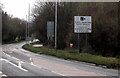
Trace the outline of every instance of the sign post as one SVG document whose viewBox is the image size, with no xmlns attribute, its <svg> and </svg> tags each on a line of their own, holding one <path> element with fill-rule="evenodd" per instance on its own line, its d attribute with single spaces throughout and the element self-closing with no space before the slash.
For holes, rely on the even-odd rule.
<svg viewBox="0 0 120 78">
<path fill-rule="evenodd" d="M 54 33 L 54 22 L 52 21 L 48 21 L 47 24 L 47 32 L 48 44 L 49 46 L 49 42 L 52 41 L 53 41 Z"/>
<path fill-rule="evenodd" d="M 80 48 L 79 34 L 81 33 L 85 33 L 86 35 L 86 49 L 87 47 L 87 33 L 91 33 L 92 31 L 92 17 L 90 16 L 74 16 L 74 32 L 77 33 L 78 33 L 78 43 L 79 53 L 81 49 Z"/>
</svg>

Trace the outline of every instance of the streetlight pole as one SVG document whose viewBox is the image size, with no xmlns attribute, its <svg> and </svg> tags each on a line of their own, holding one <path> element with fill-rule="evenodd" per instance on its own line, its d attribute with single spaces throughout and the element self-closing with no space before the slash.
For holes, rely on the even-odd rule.
<svg viewBox="0 0 120 78">
<path fill-rule="evenodd" d="M 27 31 L 28 33 L 27 29 L 28 27 L 27 20 L 27 14 L 26 17 L 26 45 L 27 43 Z"/>
<path fill-rule="evenodd" d="M 29 33 L 30 21 L 30 4 L 29 2 L 28 11 L 28 39 L 31 39 L 29 37 Z M 29 43 L 29 42 L 28 41 L 28 43 Z"/>
<path fill-rule="evenodd" d="M 55 49 L 57 49 L 57 0 L 56 0 L 55 7 Z"/>
</svg>

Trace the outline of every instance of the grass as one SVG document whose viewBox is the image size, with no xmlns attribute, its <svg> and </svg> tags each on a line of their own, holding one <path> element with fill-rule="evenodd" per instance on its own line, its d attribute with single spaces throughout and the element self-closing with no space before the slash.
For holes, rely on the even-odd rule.
<svg viewBox="0 0 120 78">
<path fill-rule="evenodd" d="M 68 51 L 61 50 L 57 50 L 57 52 L 55 49 L 51 49 L 44 47 L 40 48 L 36 48 L 34 47 L 30 44 L 31 45 L 24 45 L 23 48 L 30 51 L 35 52 L 33 53 L 42 52 L 44 54 L 55 56 L 61 58 L 73 60 L 81 61 L 91 63 L 95 63 L 93 64 L 107 66 L 107 68 L 110 68 L 119 69 L 120 63 L 120 59 L 115 58 L 111 57 L 106 57 L 94 55 L 87 53 L 72 53 Z"/>
</svg>

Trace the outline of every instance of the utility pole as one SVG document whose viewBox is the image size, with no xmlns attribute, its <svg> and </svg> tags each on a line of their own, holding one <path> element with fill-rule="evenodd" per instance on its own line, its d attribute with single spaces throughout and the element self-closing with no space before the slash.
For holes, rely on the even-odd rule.
<svg viewBox="0 0 120 78">
<path fill-rule="evenodd" d="M 56 0 L 55 7 L 55 49 L 57 49 L 57 0 Z"/>
<path fill-rule="evenodd" d="M 28 39 L 31 39 L 29 37 L 29 33 L 30 21 L 30 5 L 29 3 L 28 12 Z M 29 43 L 29 42 L 28 41 L 28 43 Z"/>
<path fill-rule="evenodd" d="M 26 17 L 26 45 L 27 43 L 27 35 L 28 33 L 27 34 L 28 30 L 27 32 L 28 27 L 27 20 L 27 14 Z"/>
</svg>

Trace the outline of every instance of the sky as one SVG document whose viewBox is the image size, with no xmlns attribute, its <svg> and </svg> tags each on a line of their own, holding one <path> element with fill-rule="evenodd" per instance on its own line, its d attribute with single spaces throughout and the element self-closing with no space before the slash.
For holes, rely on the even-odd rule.
<svg viewBox="0 0 120 78">
<path fill-rule="evenodd" d="M 12 17 L 17 17 L 21 19 L 25 19 L 24 20 L 26 19 L 26 15 L 28 15 L 28 11 L 29 3 L 32 11 L 32 7 L 33 7 L 36 0 L 1 0 L 1 2 L 3 5 L 3 10 L 7 12 L 7 14 L 14 16 Z"/>
<path fill-rule="evenodd" d="M 13 17 L 17 17 L 21 19 L 25 19 L 24 20 L 26 19 L 26 15 L 28 15 L 28 7 L 30 3 L 31 9 L 32 10 L 34 6 L 34 2 L 35 4 L 36 0 L 1 0 L 1 2 L 4 6 L 3 5 L 4 8 L 2 9 L 8 13 L 6 14 L 13 15 Z M 68 1 L 114 1 L 112 2 L 116 1 L 120 1 L 118 0 L 65 0 Z M 66 1 L 64 0 L 57 0 L 60 1 Z M 41 1 L 45 1 L 47 0 L 39 0 Z M 52 0 L 49 0 L 47 1 L 51 1 Z M 55 0 L 54 0 L 53 1 L 57 1 Z"/>
</svg>

